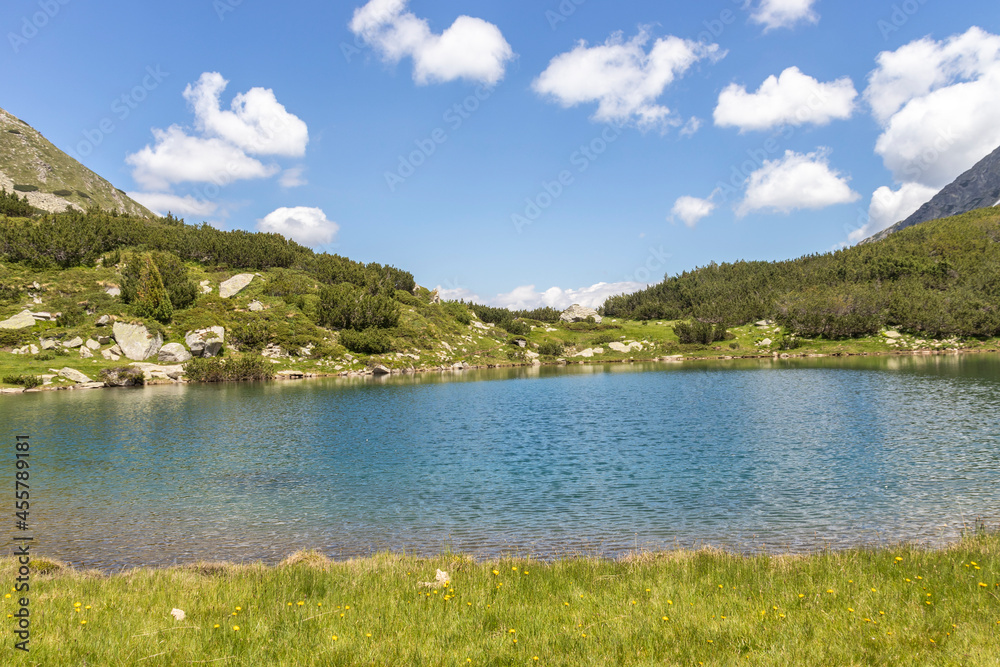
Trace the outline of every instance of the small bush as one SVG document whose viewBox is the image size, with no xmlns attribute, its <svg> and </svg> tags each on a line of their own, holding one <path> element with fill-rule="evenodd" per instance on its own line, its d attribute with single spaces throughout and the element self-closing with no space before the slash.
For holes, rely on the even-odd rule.
<svg viewBox="0 0 1000 667">
<path fill-rule="evenodd" d="M 362 354 L 383 354 L 392 351 L 392 341 L 388 334 L 378 329 L 370 328 L 363 331 L 345 330 L 340 333 L 340 344 L 351 352 Z"/>
<path fill-rule="evenodd" d="M 44 350 L 35 355 L 34 354 L 32 358 L 37 361 L 50 361 L 55 359 L 56 353 L 52 350 Z"/>
<path fill-rule="evenodd" d="M 797 349 L 803 346 L 803 342 L 801 339 L 793 337 L 784 337 L 779 342 L 779 349 L 784 351 Z"/>
<path fill-rule="evenodd" d="M 42 385 L 43 381 L 41 377 L 33 375 L 8 375 L 3 377 L 3 383 L 22 386 L 28 389 Z"/>
<path fill-rule="evenodd" d="M 11 303 L 19 300 L 23 292 L 23 290 L 19 286 L 11 284 L 0 283 L 0 302 L 7 303 Z"/>
<path fill-rule="evenodd" d="M 590 340 L 591 345 L 598 345 L 598 346 L 621 340 L 620 336 L 614 333 L 608 332 L 599 334 L 599 335 Z"/>
<path fill-rule="evenodd" d="M 77 326 L 83 322 L 85 318 L 85 312 L 83 307 L 77 304 L 63 306 L 61 313 L 56 321 L 57 326 L 64 328 L 69 328 Z"/>
<path fill-rule="evenodd" d="M 269 325 L 266 319 L 256 316 L 244 317 L 229 327 L 227 335 L 229 341 L 241 351 L 259 353 L 270 341 L 271 333 Z"/>
<path fill-rule="evenodd" d="M 35 192 L 39 190 L 38 186 L 33 185 L 23 184 L 16 184 L 13 186 L 15 191 L 27 193 L 28 192 Z"/>
<path fill-rule="evenodd" d="M 564 350 L 564 346 L 560 343 L 556 341 L 546 341 L 539 344 L 538 351 L 540 355 L 547 356 L 559 356 L 563 354 Z"/>
<path fill-rule="evenodd" d="M 466 325 L 471 324 L 471 315 L 466 305 L 453 301 L 442 303 L 442 307 L 447 314 L 452 317 L 461 324 Z"/>
<path fill-rule="evenodd" d="M 61 189 L 53 191 L 53 194 L 60 197 L 68 197 L 73 195 L 73 191 L 69 190 Z"/>
<path fill-rule="evenodd" d="M 6 131 L 8 132 L 7 133 L 18 135 L 19 135 L 23 134 L 18 130 L 14 129 L 10 129 Z"/>
<path fill-rule="evenodd" d="M 531 334 L 531 326 L 519 320 L 508 320 L 500 323 L 498 326 L 510 334 L 524 336 Z"/>
<path fill-rule="evenodd" d="M 22 345 L 22 341 L 25 340 L 23 332 L 20 330 L 12 330 L 0 329 L 0 347 L 14 347 Z"/>
<path fill-rule="evenodd" d="M 740 345 L 739 343 L 734 341 L 735 342 L 733 342 L 729 344 L 729 348 L 733 350 L 739 350 L 741 346 Z"/>
<path fill-rule="evenodd" d="M 728 332 L 724 324 L 720 323 L 714 325 L 710 323 L 695 321 L 691 323 L 679 322 L 673 328 L 681 344 L 694 344 L 709 345 L 717 341 L 731 340 L 735 337 Z"/>
<path fill-rule="evenodd" d="M 262 357 L 245 355 L 239 358 L 222 359 L 217 357 L 213 358 L 195 358 L 186 363 L 184 367 L 189 381 L 206 383 L 213 382 L 255 381 L 274 379 L 274 370 L 269 362 Z"/>
</svg>

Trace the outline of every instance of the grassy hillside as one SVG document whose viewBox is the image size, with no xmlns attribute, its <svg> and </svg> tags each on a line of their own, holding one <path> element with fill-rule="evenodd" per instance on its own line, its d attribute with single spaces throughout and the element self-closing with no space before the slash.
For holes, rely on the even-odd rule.
<svg viewBox="0 0 1000 667">
<path fill-rule="evenodd" d="M 740 325 L 769 317 L 790 331 L 806 336 L 837 338 L 871 335 L 888 326 L 923 337 L 975 336 L 988 337 L 1000 335 L 1000 210 L 987 208 L 905 229 L 881 241 L 834 252 L 780 262 L 741 262 L 707 266 L 675 276 L 642 292 L 609 298 L 602 311 L 610 316 L 643 319 L 695 318 L 704 321 Z"/>
<path fill-rule="evenodd" d="M 102 209 L 142 217 L 154 217 L 150 211 L 127 196 L 108 182 L 56 147 L 27 123 L 0 109 L 0 190 L 16 191 L 26 195 L 33 206 L 50 212 L 63 211 L 68 206 L 81 210 L 96 206 Z"/>
</svg>

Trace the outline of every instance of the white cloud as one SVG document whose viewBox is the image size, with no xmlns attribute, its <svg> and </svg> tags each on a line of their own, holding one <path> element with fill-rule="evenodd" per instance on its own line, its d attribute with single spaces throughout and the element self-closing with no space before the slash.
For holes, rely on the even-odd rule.
<svg viewBox="0 0 1000 667">
<path fill-rule="evenodd" d="M 873 193 L 869 209 L 867 223 L 862 227 L 850 233 L 848 239 L 850 243 L 857 243 L 907 218 L 913 213 L 937 194 L 938 190 L 916 183 L 906 183 L 895 191 L 885 186 L 879 188 Z"/>
<path fill-rule="evenodd" d="M 237 94 L 232 101 L 229 110 L 221 110 L 220 96 L 229 83 L 218 72 L 207 72 L 202 74 L 197 82 L 186 87 L 183 94 L 195 112 L 196 128 L 207 135 L 217 137 L 251 154 L 268 155 L 303 156 L 308 142 L 308 130 L 306 124 L 277 101 L 272 90 L 258 87 L 252 88 L 246 93 Z"/>
<path fill-rule="evenodd" d="M 257 230 L 261 232 L 278 233 L 303 245 L 310 246 L 319 246 L 326 245 L 334 241 L 339 230 L 339 225 L 329 220 L 320 208 L 300 207 L 287 208 L 283 207 L 274 211 L 258 221 Z"/>
<path fill-rule="evenodd" d="M 508 293 L 498 295 L 488 301 L 489 305 L 517 309 L 531 309 L 546 306 L 562 310 L 574 304 L 578 304 L 587 307 L 596 308 L 602 305 L 608 297 L 624 293 L 630 293 L 648 287 L 646 283 L 630 282 L 607 283 L 601 282 L 594 285 L 577 289 L 564 289 L 557 287 L 552 287 L 542 292 L 536 291 L 534 285 L 520 286 Z"/>
<path fill-rule="evenodd" d="M 127 196 L 145 206 L 158 215 L 165 216 L 168 212 L 181 217 L 187 216 L 202 217 L 212 216 L 218 209 L 218 205 L 213 202 L 197 199 L 192 196 L 181 196 L 165 193 L 128 192 Z"/>
<path fill-rule="evenodd" d="M 132 166 L 133 179 L 146 191 L 142 196 L 163 206 L 176 206 L 175 211 L 185 210 L 191 215 L 207 215 L 208 202 L 189 197 L 180 197 L 168 191 L 173 185 L 181 183 L 210 183 L 221 187 L 238 180 L 270 178 L 282 170 L 275 164 L 265 164 L 249 154 L 299 156 L 304 153 L 308 140 L 308 130 L 305 123 L 284 108 L 269 89 L 255 88 L 235 96 L 228 111 L 220 108 L 220 97 L 228 82 L 219 73 L 206 71 L 195 84 L 188 84 L 183 93 L 194 111 L 194 132 L 175 123 L 166 129 L 152 129 L 154 143 L 126 157 L 126 163 Z M 286 187 L 302 184 L 301 168 L 294 168 L 287 171 L 281 182 Z"/>
<path fill-rule="evenodd" d="M 598 107 L 592 119 L 599 122 L 635 123 L 641 127 L 676 125 L 682 124 L 667 107 L 657 104 L 657 100 L 671 83 L 699 61 L 706 58 L 716 61 L 725 55 L 716 44 L 708 45 L 671 36 L 657 39 L 647 53 L 645 48 L 651 37 L 644 27 L 635 37 L 625 42 L 622 32 L 616 32 L 600 45 L 589 47 L 582 41 L 571 51 L 556 56 L 532 85 L 536 93 L 550 97 L 564 107 L 597 102 Z"/>
<path fill-rule="evenodd" d="M 761 4 L 757 7 L 751 15 L 751 21 L 764 25 L 765 32 L 780 28 L 790 28 L 801 22 L 816 24 L 819 20 L 819 15 L 812 9 L 817 0 L 761 0 Z"/>
<path fill-rule="evenodd" d="M 279 179 L 280 186 L 287 189 L 307 185 L 308 183 L 304 176 L 305 168 L 301 166 L 290 168 L 285 170 Z"/>
<path fill-rule="evenodd" d="M 687 227 L 694 228 L 701 220 L 709 215 L 715 210 L 716 204 L 710 199 L 702 199 L 690 196 L 682 196 L 676 200 L 671 213 L 671 217 L 681 219 Z"/>
<path fill-rule="evenodd" d="M 755 93 L 748 93 L 745 87 L 733 83 L 726 87 L 720 95 L 714 114 L 715 125 L 726 127 L 738 127 L 741 132 L 749 130 L 764 130 L 783 125 L 798 126 L 808 124 L 825 125 L 835 119 L 848 119 L 854 111 L 854 101 L 858 94 L 850 78 L 845 77 L 826 83 L 804 74 L 796 67 L 788 67 L 777 77 L 772 75 L 766 79 Z"/>
<path fill-rule="evenodd" d="M 461 15 L 440 35 L 432 33 L 427 21 L 406 10 L 409 0 L 372 0 L 355 11 L 349 28 L 379 51 L 387 62 L 397 63 L 406 56 L 412 57 L 414 64 L 413 78 L 419 84 L 449 81 L 463 79 L 493 85 L 503 79 L 507 62 L 514 58 L 514 53 L 497 26 L 478 18 Z"/>
<path fill-rule="evenodd" d="M 878 66 L 869 76 L 869 84 L 863 95 L 883 130 L 876 144 L 876 152 L 899 183 L 916 183 L 939 189 L 950 182 L 1000 145 L 1000 126 L 997 122 L 996 94 L 1000 87 L 1000 37 L 973 26 L 965 33 L 940 41 L 925 38 L 907 44 L 892 52 L 882 52 L 877 59 Z"/>
<path fill-rule="evenodd" d="M 165 130 L 153 129 L 155 143 L 152 147 L 148 145 L 138 152 L 127 156 L 125 161 L 133 167 L 133 179 L 147 190 L 160 190 L 168 188 L 172 184 L 184 182 L 209 182 L 224 184 L 237 180 L 272 177 L 280 169 L 275 165 L 265 165 L 248 155 L 241 149 L 221 139 L 188 136 L 181 127 L 174 125 Z"/>
<path fill-rule="evenodd" d="M 789 213 L 795 210 L 824 208 L 833 205 L 857 201 L 861 196 L 850 189 L 846 178 L 830 168 L 828 161 L 828 151 L 821 150 L 804 155 L 787 150 L 782 159 L 765 161 L 762 167 L 750 175 L 744 199 L 737 210 L 737 215 L 741 217 L 754 212 L 768 212 Z"/>
</svg>

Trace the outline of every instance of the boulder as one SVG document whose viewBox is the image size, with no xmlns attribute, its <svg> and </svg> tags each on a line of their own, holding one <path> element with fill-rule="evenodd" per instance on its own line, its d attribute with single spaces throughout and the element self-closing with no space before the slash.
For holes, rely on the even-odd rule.
<svg viewBox="0 0 1000 667">
<path fill-rule="evenodd" d="M 372 370 L 373 375 L 386 375 L 391 374 L 391 370 L 383 365 L 376 365 Z"/>
<path fill-rule="evenodd" d="M 135 368 L 141 371 L 146 382 L 157 379 L 162 380 L 178 380 L 184 373 L 183 365 L 161 365 L 149 363 L 133 363 L 130 368 Z"/>
<path fill-rule="evenodd" d="M 30 313 L 34 320 L 39 321 L 55 321 L 58 317 L 59 313 L 54 314 L 44 311 L 40 311 L 42 312 Z"/>
<path fill-rule="evenodd" d="M 584 321 L 592 317 L 596 323 L 602 322 L 602 317 L 593 309 L 574 304 L 569 308 L 562 312 L 560 316 L 560 321 L 572 323 Z"/>
<path fill-rule="evenodd" d="M 886 331 L 882 333 L 886 338 L 893 339 L 898 339 L 903 337 L 899 332 L 895 331 Z"/>
<path fill-rule="evenodd" d="M 113 332 L 115 340 L 125 356 L 134 361 L 142 361 L 156 355 L 164 343 L 162 337 L 159 333 L 151 333 L 144 325 L 133 325 L 116 322 L 113 327 Z"/>
<path fill-rule="evenodd" d="M 63 343 L 63 347 L 71 349 L 74 349 L 82 346 L 84 342 L 81 337 L 77 336 Z"/>
<path fill-rule="evenodd" d="M 30 354 L 34 355 L 39 354 L 39 349 L 36 345 L 32 344 L 30 344 L 27 348 L 30 353 Z"/>
<path fill-rule="evenodd" d="M 760 347 L 761 346 L 769 346 L 773 344 L 773 342 L 770 338 L 766 338 L 759 342 Z"/>
<path fill-rule="evenodd" d="M 113 353 L 111 349 L 107 349 L 102 351 L 102 356 L 106 359 L 110 361 L 116 361 L 120 360 L 121 356 L 117 354 Z"/>
<path fill-rule="evenodd" d="M 34 326 L 36 320 L 33 316 L 30 310 L 26 309 L 6 320 L 0 321 L 0 329 L 20 329 Z"/>
<path fill-rule="evenodd" d="M 94 356 L 93 351 L 89 348 L 85 346 L 81 346 L 79 352 L 80 358 L 91 358 Z"/>
<path fill-rule="evenodd" d="M 101 344 L 97 341 L 92 339 L 88 339 L 85 344 L 87 348 L 93 351 L 100 349 Z"/>
<path fill-rule="evenodd" d="M 190 360 L 193 356 L 184 346 L 178 343 L 170 343 L 161 347 L 158 354 L 158 361 L 162 363 L 175 364 L 180 364 Z"/>
<path fill-rule="evenodd" d="M 595 350 L 591 348 L 588 348 L 574 355 L 575 357 L 579 357 L 590 358 L 594 356 Z"/>
<path fill-rule="evenodd" d="M 120 288 L 116 286 L 112 286 L 105 290 L 108 295 L 112 297 L 118 297 L 122 294 Z"/>
<path fill-rule="evenodd" d="M 58 375 L 77 383 L 88 383 L 93 380 L 81 372 L 68 367 L 59 370 Z"/>
<path fill-rule="evenodd" d="M 206 357 L 211 357 L 218 356 L 222 349 L 224 341 L 225 330 L 221 325 L 208 328 L 189 332 L 185 336 L 185 342 L 193 356 Z"/>
<path fill-rule="evenodd" d="M 220 298 L 229 298 L 237 294 L 247 287 L 253 280 L 255 274 L 238 274 L 220 284 L 219 289 Z"/>
<path fill-rule="evenodd" d="M 91 382 L 79 383 L 70 388 L 75 390 L 86 389 L 100 389 L 105 387 L 105 382 Z"/>
<path fill-rule="evenodd" d="M 51 350 L 56 348 L 57 342 L 53 339 L 42 339 L 40 342 L 41 350 Z"/>
<path fill-rule="evenodd" d="M 203 280 L 200 282 L 201 294 L 207 294 L 212 293 L 213 289 L 209 280 Z"/>
<path fill-rule="evenodd" d="M 97 338 L 97 342 L 101 345 L 105 345 L 109 344 L 112 340 L 112 338 L 108 336 L 98 336 Z"/>
<path fill-rule="evenodd" d="M 95 322 L 96 326 L 101 327 L 108 326 L 111 322 L 111 318 L 107 315 L 102 315 Z"/>
<path fill-rule="evenodd" d="M 248 304 L 248 309 L 252 312 L 260 312 L 264 310 L 265 306 L 260 301 L 255 299 Z"/>
</svg>

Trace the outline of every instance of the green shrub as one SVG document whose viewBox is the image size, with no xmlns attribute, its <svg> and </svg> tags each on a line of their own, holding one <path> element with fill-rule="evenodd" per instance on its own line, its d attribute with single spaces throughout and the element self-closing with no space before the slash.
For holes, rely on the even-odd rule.
<svg viewBox="0 0 1000 667">
<path fill-rule="evenodd" d="M 0 347 L 13 347 L 22 345 L 26 335 L 25 331 L 21 330 L 16 330 L 0 329 Z"/>
<path fill-rule="evenodd" d="M 696 321 L 691 323 L 679 322 L 673 328 L 681 344 L 694 344 L 709 345 L 717 341 L 731 340 L 735 337 L 727 331 L 723 323 L 713 324 L 705 322 Z"/>
<path fill-rule="evenodd" d="M 733 342 L 729 344 L 729 348 L 733 350 L 739 350 L 741 347 L 739 343 L 734 341 L 735 342 Z"/>
<path fill-rule="evenodd" d="M 546 341 L 539 344 L 538 351 L 540 355 L 547 356 L 561 356 L 564 351 L 564 346 L 560 343 L 556 341 Z"/>
<path fill-rule="evenodd" d="M 60 197 L 68 197 L 73 195 L 73 191 L 69 190 L 61 189 L 53 191 L 53 194 Z"/>
<path fill-rule="evenodd" d="M 211 382 L 256 381 L 274 379 L 274 370 L 269 361 L 259 356 L 244 355 L 238 358 L 223 359 L 218 357 L 210 358 L 194 358 L 186 363 L 184 367 L 189 381 L 206 383 Z"/>
<path fill-rule="evenodd" d="M 43 384 L 43 381 L 41 377 L 33 375 L 8 375 L 3 377 L 3 383 L 22 386 L 28 389 L 34 388 Z"/>
<path fill-rule="evenodd" d="M 68 328 L 74 327 L 83 323 L 86 314 L 83 307 L 77 303 L 67 304 L 62 306 L 59 316 L 56 321 L 57 327 Z"/>
<path fill-rule="evenodd" d="M 113 386 L 121 386 L 126 384 L 126 382 L 130 382 L 134 385 L 145 385 L 145 377 L 143 371 L 138 368 L 130 366 L 119 366 L 121 367 L 104 368 L 99 373 L 100 378 L 106 383 Z"/>
<path fill-rule="evenodd" d="M 400 315 L 397 303 L 390 297 L 379 294 L 372 294 L 368 290 L 345 283 L 324 288 L 320 294 L 320 299 L 317 309 L 317 320 L 318 324 L 339 329 L 350 329 L 361 331 L 372 328 L 390 328 L 397 325 Z"/>
<path fill-rule="evenodd" d="M 445 312 L 459 323 L 467 326 L 472 323 L 471 315 L 468 309 L 464 304 L 454 301 L 450 301 L 442 303 L 442 307 Z"/>
<path fill-rule="evenodd" d="M 599 346 L 620 340 L 620 336 L 611 332 L 606 332 L 598 335 L 592 339 L 591 338 L 590 344 Z"/>
<path fill-rule="evenodd" d="M 199 290 L 193 281 L 189 279 L 187 267 L 177 255 L 167 252 L 153 251 L 151 257 L 159 273 L 170 300 L 173 310 L 181 310 L 187 308 L 196 300 Z"/>
<path fill-rule="evenodd" d="M 528 336 L 531 332 L 531 326 L 519 320 L 508 320 L 500 323 L 498 326 L 513 335 Z"/>
<path fill-rule="evenodd" d="M 22 287 L 12 284 L 0 283 L 0 303 L 11 303 L 19 300 L 23 292 Z"/>
<path fill-rule="evenodd" d="M 391 337 L 384 331 L 372 328 L 361 331 L 347 329 L 340 332 L 340 344 L 351 352 L 362 354 L 382 354 L 392 351 L 393 346 Z"/>
<path fill-rule="evenodd" d="M 159 271 L 150 253 L 128 255 L 125 259 L 125 266 L 122 272 L 122 301 L 131 305 L 136 315 L 166 323 L 172 319 L 173 307 Z"/>
<path fill-rule="evenodd" d="M 30 217 L 37 211 L 28 201 L 26 197 L 20 197 L 14 192 L 8 192 L 0 188 L 0 215 L 4 215 L 14 217 Z"/>
<path fill-rule="evenodd" d="M 55 359 L 57 355 L 54 350 L 44 350 L 32 356 L 33 359 L 37 361 L 50 361 Z"/>
<path fill-rule="evenodd" d="M 271 340 L 271 331 L 268 321 L 262 317 L 254 315 L 242 317 L 230 326 L 227 332 L 227 339 L 241 351 L 259 353 Z"/>
<path fill-rule="evenodd" d="M 28 192 L 35 192 L 39 190 L 38 186 L 27 184 L 16 184 L 13 186 L 15 191 L 27 193 Z"/>
</svg>

